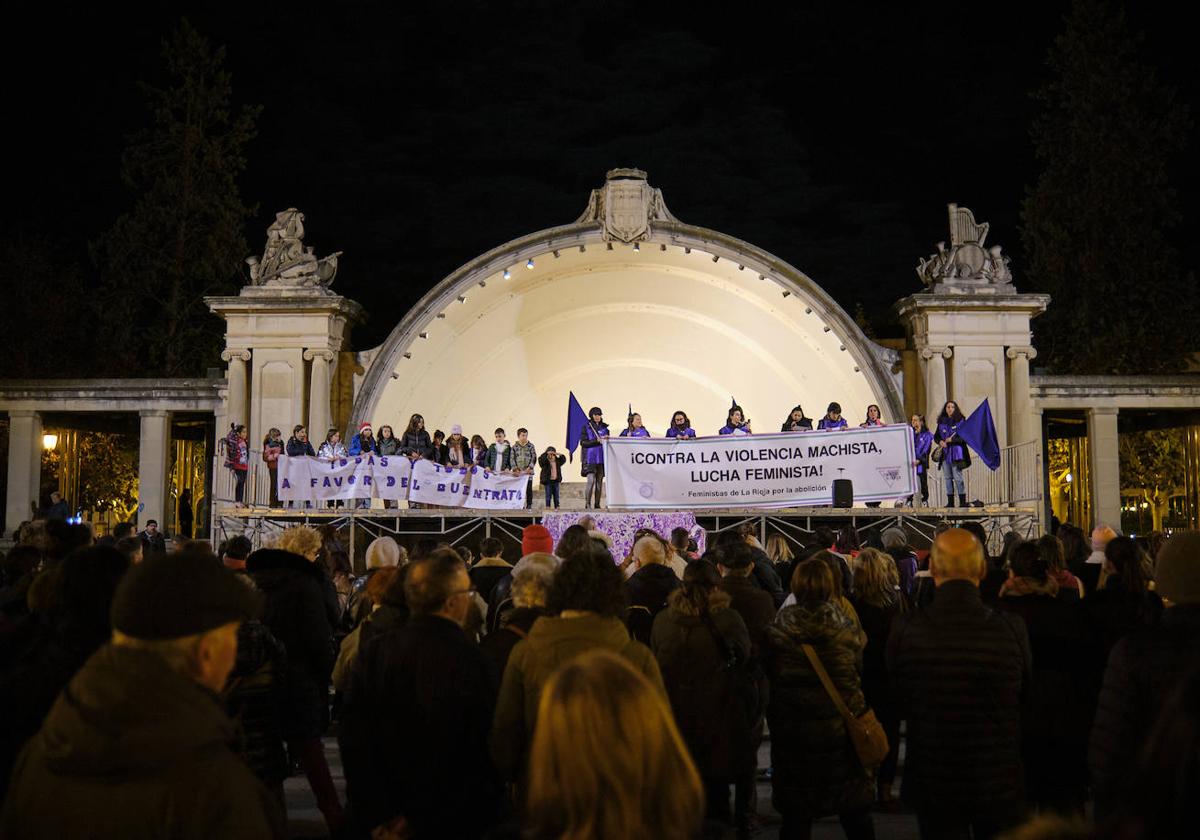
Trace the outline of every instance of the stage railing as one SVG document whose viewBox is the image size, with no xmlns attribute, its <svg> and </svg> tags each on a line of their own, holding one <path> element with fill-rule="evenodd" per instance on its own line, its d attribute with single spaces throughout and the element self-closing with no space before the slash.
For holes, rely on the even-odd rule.
<svg viewBox="0 0 1200 840">
<path fill-rule="evenodd" d="M 1006 505 L 1035 508 L 1042 498 L 1042 478 L 1041 451 L 1035 440 L 1002 448 L 999 468 L 994 471 L 989 469 L 976 454 L 972 454 L 972 466 L 964 471 L 964 489 L 969 504 L 978 501 L 987 506 Z M 947 507 L 947 498 L 943 473 L 939 466 L 931 461 L 928 477 L 931 507 Z"/>
</svg>

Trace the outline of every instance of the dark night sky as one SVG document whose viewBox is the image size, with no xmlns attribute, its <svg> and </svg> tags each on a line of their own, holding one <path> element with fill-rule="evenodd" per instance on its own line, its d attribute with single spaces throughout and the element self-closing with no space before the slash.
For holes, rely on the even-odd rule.
<svg viewBox="0 0 1200 840">
<path fill-rule="evenodd" d="M 292 204 L 303 210 L 316 252 L 345 251 L 335 288 L 367 305 L 372 317 L 354 336 L 357 348 L 378 344 L 416 298 L 458 265 L 515 236 L 575 219 L 608 167 L 636 165 L 647 170 L 678 218 L 746 238 L 804 270 L 851 310 L 860 301 L 885 328 L 889 304 L 919 287 L 912 267 L 946 232 L 945 203 L 956 200 L 993 225 L 991 239 L 1013 254 L 1018 286 L 1023 278 L 1017 224 L 1020 199 L 1036 173 L 1027 129 L 1034 109 L 1029 94 L 1043 81 L 1046 51 L 1061 28 L 1064 0 L 1020 10 L 996 4 L 924 3 L 918 16 L 896 4 L 872 11 L 857 4 L 833 3 L 765 13 L 747 4 L 653 4 L 619 1 L 603 3 L 325 3 L 319 12 L 284 12 L 280 4 L 209 5 L 186 14 L 212 42 L 227 46 L 236 102 L 265 105 L 241 188 L 260 211 L 246 231 L 252 250 L 259 250 L 274 212 Z M 123 20 L 96 4 L 74 11 L 49 6 L 10 26 L 5 56 L 8 165 L 2 221 L 5 228 L 48 231 L 84 262 L 87 246 L 129 203 L 118 176 L 125 135 L 148 120 L 135 82 L 160 79 L 159 44 L 180 11 L 174 3 Z M 1199 74 L 1191 27 L 1149 9 L 1134 9 L 1133 26 L 1147 35 L 1143 53 L 1197 110 Z M 1200 175 L 1195 137 L 1178 178 L 1186 229 L 1195 228 Z"/>
</svg>

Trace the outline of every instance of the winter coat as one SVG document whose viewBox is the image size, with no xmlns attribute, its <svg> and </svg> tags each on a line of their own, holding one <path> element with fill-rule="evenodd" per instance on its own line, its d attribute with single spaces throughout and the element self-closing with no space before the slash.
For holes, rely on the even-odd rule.
<svg viewBox="0 0 1200 840">
<path fill-rule="evenodd" d="M 401 438 L 399 450 L 401 454 L 416 456 L 428 459 L 432 458 L 434 453 L 431 437 L 424 428 L 412 434 L 406 432 Z"/>
<path fill-rule="evenodd" d="M 380 438 L 376 439 L 376 452 L 382 456 L 391 456 L 400 454 L 400 442 L 394 435 L 386 439 Z"/>
<path fill-rule="evenodd" d="M 332 637 L 334 628 L 326 601 L 325 578 L 320 566 L 299 555 L 276 549 L 261 549 L 252 553 L 247 560 L 247 569 L 264 598 L 261 620 L 287 650 L 286 682 L 288 705 L 283 734 L 289 739 L 302 739 L 322 736 L 328 724 L 327 692 L 335 657 Z"/>
<path fill-rule="evenodd" d="M 651 638 L 651 647 L 658 662 L 677 725 L 704 781 L 731 782 L 755 770 L 757 759 L 751 732 L 754 721 L 750 720 L 735 679 L 746 676 L 730 670 L 726 645 L 735 650 L 741 662 L 750 656 L 750 642 L 746 627 L 740 616 L 729 607 L 730 597 L 718 589 L 711 595 L 709 619 L 724 642 L 719 642 L 701 619 L 698 610 L 679 590 L 671 594 L 668 607 L 655 617 Z"/>
<path fill-rule="evenodd" d="M 747 423 L 744 423 L 736 426 L 727 424 L 718 430 L 718 435 L 725 436 L 738 434 L 739 435 L 747 435 L 752 434 Z"/>
<path fill-rule="evenodd" d="M 288 762 L 284 747 L 283 722 L 287 701 L 286 687 L 287 657 L 283 646 L 259 620 L 251 620 L 242 623 L 238 630 L 238 645 L 236 661 L 223 693 L 226 711 L 237 727 L 234 749 L 250 770 L 268 787 L 280 784 L 288 775 Z"/>
<path fill-rule="evenodd" d="M 474 463 L 471 454 L 469 442 L 465 437 L 462 437 L 458 448 L 461 455 L 460 463 L 456 466 L 469 466 Z M 439 462 L 444 466 L 450 466 L 450 459 L 451 445 L 448 438 L 442 452 L 443 456 Z"/>
<path fill-rule="evenodd" d="M 914 430 L 914 441 L 915 459 L 919 462 L 916 466 L 916 471 L 918 474 L 927 473 L 929 466 L 929 460 L 933 443 L 933 434 L 927 430 L 919 432 Z"/>
<path fill-rule="evenodd" d="M 327 460 L 332 460 L 346 458 L 348 455 L 345 445 L 340 442 L 334 443 L 326 442 L 321 444 L 318 451 L 318 457 Z"/>
<path fill-rule="evenodd" d="M 681 585 L 679 579 L 669 566 L 655 563 L 639 568 L 626 582 L 626 587 L 629 597 L 629 607 L 626 614 L 626 624 L 632 637 L 645 644 L 650 644 L 652 628 L 656 617 L 666 607 L 668 596 Z"/>
<path fill-rule="evenodd" d="M 620 437 L 647 438 L 651 438 L 649 431 L 644 426 L 631 431 L 628 427 L 620 432 Z"/>
<path fill-rule="evenodd" d="M 750 577 L 731 574 L 721 580 L 720 589 L 731 597 L 730 608 L 740 615 L 747 629 L 753 655 L 760 658 L 764 649 L 766 629 L 773 623 L 777 610 L 774 600 L 769 593 L 757 586 Z"/>
<path fill-rule="evenodd" d="M 918 562 L 914 553 L 907 547 L 891 549 L 886 552 L 893 558 L 898 574 L 900 591 L 905 598 L 911 599 L 915 591 L 915 580 L 918 569 Z"/>
<path fill-rule="evenodd" d="M 1031 677 L 1031 656 L 1028 635 L 1021 617 L 985 606 L 976 587 L 971 581 L 950 580 L 939 585 L 931 603 L 897 619 L 888 640 L 888 665 L 902 713 L 908 722 L 907 755 L 901 796 L 914 809 L 1008 818 L 1024 799 L 1021 757 L 1021 699 Z"/>
<path fill-rule="evenodd" d="M 866 639 L 860 628 L 831 601 L 815 603 L 808 602 L 784 608 L 766 633 L 766 667 L 772 688 L 766 714 L 771 733 L 772 803 L 781 814 L 812 818 L 868 807 L 874 797 L 874 781 L 857 758 L 842 718 L 800 645 L 811 644 L 837 690 L 852 713 L 859 716 L 867 709 L 858 669 Z"/>
<path fill-rule="evenodd" d="M 367 443 L 363 441 L 361 433 L 352 436 L 347 452 L 351 456 L 357 456 L 363 454 L 364 452 L 369 453 L 379 454 L 378 442 L 373 435 Z"/>
<path fill-rule="evenodd" d="M 264 440 L 262 454 L 262 460 L 267 464 L 269 469 L 276 469 L 279 455 L 283 453 L 285 446 L 281 438 L 272 440 L 268 438 Z"/>
<path fill-rule="evenodd" d="M 866 701 L 874 710 L 881 721 L 898 719 L 899 712 L 886 663 L 887 643 L 895 617 L 901 613 L 901 602 L 898 594 L 890 603 L 883 605 L 872 604 L 857 598 L 851 600 L 866 637 L 866 644 L 863 652 L 862 685 Z"/>
<path fill-rule="evenodd" d="M 1134 632 L 1156 624 L 1164 609 L 1160 598 L 1155 592 L 1131 593 L 1124 588 L 1119 578 L 1109 578 L 1103 588 L 1091 594 L 1081 602 L 1090 636 L 1099 643 L 1097 667 L 1102 672 L 1111 650 L 1120 639 Z"/>
<path fill-rule="evenodd" d="M 848 422 L 844 416 L 839 417 L 837 421 L 830 420 L 827 415 L 818 420 L 817 430 L 832 430 L 848 428 Z"/>
<path fill-rule="evenodd" d="M 1200 666 L 1200 605 L 1176 605 L 1164 611 L 1157 626 L 1132 633 L 1114 645 L 1105 672 L 1090 739 L 1088 763 L 1097 801 L 1114 798 L 1127 786 L 1128 776 L 1167 697 L 1190 670 Z"/>
<path fill-rule="evenodd" d="M 938 422 L 933 441 L 937 443 L 944 440 L 949 442 L 946 448 L 945 458 L 942 464 L 947 460 L 957 463 L 963 469 L 969 468 L 971 464 L 971 458 L 967 447 L 957 433 L 957 428 L 963 421 L 951 422 L 947 419 Z"/>
<path fill-rule="evenodd" d="M 661 673 L 653 654 L 645 645 L 632 639 L 620 619 L 591 613 L 573 618 L 547 617 L 537 619 L 525 640 L 514 646 L 502 679 L 491 736 L 491 753 L 505 780 L 516 780 L 524 768 L 527 751 L 533 735 L 541 690 L 550 676 L 560 665 L 587 651 L 605 649 L 624 657 L 637 670 L 641 672 L 666 699 Z"/>
<path fill-rule="evenodd" d="M 512 573 L 512 565 L 498 558 L 496 559 L 482 560 L 470 569 L 468 573 L 472 584 L 484 601 L 490 602 L 491 596 L 499 580 Z"/>
<path fill-rule="evenodd" d="M 500 444 L 492 443 L 488 448 L 484 462 L 484 466 L 489 470 L 494 471 L 507 471 L 512 469 L 512 447 L 508 444 Z M 496 469 L 497 459 L 499 459 L 499 470 Z M 503 445 L 503 450 L 498 449 Z"/>
<path fill-rule="evenodd" d="M 258 838 L 287 836 L 282 813 L 259 781 L 227 746 L 235 731 L 216 694 L 174 670 L 152 652 L 106 644 L 83 666 L 54 704 L 43 727 L 18 758 L 0 825 L 0 835 L 11 840 L 48 837 L 165 838 Z"/>
<path fill-rule="evenodd" d="M 813 429 L 813 424 L 811 419 L 803 416 L 799 421 L 793 422 L 789 416 L 788 420 L 781 424 L 781 432 L 787 432 L 810 431 Z"/>
<path fill-rule="evenodd" d="M 560 454 L 544 452 L 538 457 L 539 473 L 539 481 L 543 486 L 554 480 L 562 481 L 563 476 L 562 469 L 567 460 L 566 456 Z M 556 479 L 551 479 L 551 465 L 550 460 L 553 456 L 557 465 Z"/>
<path fill-rule="evenodd" d="M 286 454 L 290 457 L 309 456 L 315 458 L 316 454 L 310 441 L 301 441 L 293 436 L 289 440 L 286 446 Z"/>
<path fill-rule="evenodd" d="M 364 643 L 343 706 L 338 739 L 344 764 L 348 800 L 356 828 L 368 830 L 403 813 L 417 837 L 480 837 L 497 813 L 502 788 L 489 756 L 487 739 L 495 704 L 495 689 L 489 660 L 452 620 L 433 615 L 416 615 L 401 629 L 382 634 Z"/>
<path fill-rule="evenodd" d="M 225 466 L 230 469 L 242 471 L 248 470 L 248 446 L 246 440 L 242 439 L 236 432 L 231 430 L 225 439 L 225 447 L 226 453 Z"/>
<path fill-rule="evenodd" d="M 665 437 L 670 438 L 681 438 L 679 439 L 695 438 L 697 433 L 689 426 L 683 429 L 678 429 L 672 425 L 665 433 Z"/>
<path fill-rule="evenodd" d="M 536 449 L 533 443 L 529 442 L 523 445 L 519 441 L 510 446 L 509 453 L 509 458 L 512 469 L 518 469 L 522 470 L 531 469 L 537 465 L 537 454 Z"/>
<path fill-rule="evenodd" d="M 755 563 L 751 577 L 759 587 L 771 595 L 777 606 L 781 606 L 788 594 L 783 587 L 779 574 L 765 552 L 753 546 L 751 552 Z"/>
<path fill-rule="evenodd" d="M 489 632 L 484 638 L 480 647 L 492 659 L 494 676 L 498 687 L 512 652 L 518 642 L 527 637 L 534 623 L 540 618 L 548 614 L 545 609 L 536 607 L 516 607 L 506 613 L 502 624 Z"/>
<path fill-rule="evenodd" d="M 583 454 L 583 466 L 585 476 L 589 467 L 596 465 L 604 466 L 603 448 L 603 438 L 609 436 L 609 426 L 603 422 L 595 428 L 590 420 L 584 425 L 580 435 L 580 444 Z"/>
<path fill-rule="evenodd" d="M 1088 688 L 1088 642 L 1080 606 L 1059 600 L 1049 587 L 1043 587 L 1041 591 L 1023 595 L 1007 592 L 999 599 L 998 608 L 1022 617 L 1028 633 L 1033 665 L 1032 679 L 1024 695 L 1022 730 L 1022 750 L 1028 790 L 1033 794 L 1070 784 L 1081 792 L 1086 782 L 1086 752 L 1091 710 Z"/>
</svg>

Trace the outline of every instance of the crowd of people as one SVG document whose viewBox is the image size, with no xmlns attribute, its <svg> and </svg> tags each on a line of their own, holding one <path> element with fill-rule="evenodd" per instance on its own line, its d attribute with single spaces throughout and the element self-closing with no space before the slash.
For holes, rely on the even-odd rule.
<svg viewBox="0 0 1200 840">
<path fill-rule="evenodd" d="M 757 782 L 768 778 L 781 838 L 809 838 L 815 820 L 835 814 L 848 838 L 874 838 L 874 812 L 908 807 L 925 838 L 993 837 L 1018 828 L 1022 837 L 1185 837 L 1200 782 L 1200 534 L 1187 532 L 1143 544 L 1101 526 L 1088 535 L 1068 524 L 1034 541 L 1007 534 L 1003 554 L 989 557 L 982 526 L 940 527 L 929 552 L 914 550 L 905 530 L 816 529 L 805 546 L 774 533 L 764 545 L 745 527 L 720 531 L 700 557 L 685 532 L 640 531 L 628 557 L 619 558 L 587 515 L 555 541 L 540 523 L 524 528 L 519 552 L 490 537 L 471 550 L 425 537 L 405 547 L 389 536 L 372 541 L 358 577 L 335 528 L 290 527 L 257 551 L 246 537 L 234 537 L 213 552 L 204 541 L 165 541 L 151 529 L 94 540 L 89 526 L 51 519 L 24 524 L 0 569 L 0 695 L 6 700 L 0 739 L 1 836 L 286 837 L 283 779 L 302 771 L 333 837 L 653 838 L 748 837 L 758 828 Z M 333 781 L 321 740 L 335 730 L 347 782 L 344 801 Z M 760 745 L 769 740 L 770 767 L 759 767 Z"/>
<path fill-rule="evenodd" d="M 381 425 L 377 436 L 371 422 L 362 422 L 346 446 L 338 429 L 331 427 L 315 450 L 304 425 L 296 425 L 286 444 L 279 428 L 270 428 L 262 443 L 261 456 L 269 471 L 270 507 L 279 507 L 277 465 L 280 454 L 338 460 L 367 453 L 386 456 L 404 456 L 414 461 L 426 459 L 447 467 L 482 466 L 492 471 L 527 476 L 526 508 L 532 508 L 535 470 L 543 491 L 546 509 L 559 509 L 562 470 L 567 458 L 550 445 L 539 453 L 525 428 L 517 429 L 517 443 L 510 443 L 504 428 L 496 428 L 490 445 L 479 435 L 466 436 L 459 424 L 452 425 L 449 436 L 437 429 L 430 435 L 422 415 L 413 413 L 402 436 L 396 437 L 391 425 Z M 948 507 L 967 506 L 963 472 L 972 464 L 969 449 L 956 432 L 964 418 L 955 401 L 946 401 L 931 432 L 923 415 L 915 414 L 909 420 L 913 431 L 915 458 L 912 465 L 918 477 L 922 505 L 929 505 L 928 474 L 931 458 L 943 473 Z M 586 478 L 585 508 L 600 508 L 603 502 L 604 458 L 603 441 L 611 434 L 600 407 L 592 407 L 579 434 L 582 476 Z M 233 423 L 224 441 L 225 465 L 234 478 L 234 502 L 243 503 L 250 456 L 245 425 Z M 735 401 L 717 435 L 753 435 L 750 421 Z M 831 402 L 815 426 L 818 431 L 850 429 L 839 402 Z M 698 436 L 685 412 L 675 411 L 664 437 L 692 440 Z M 814 431 L 813 422 L 797 404 L 781 424 L 781 433 Z M 639 413 L 630 411 L 620 437 L 652 438 Z M 885 426 L 879 406 L 869 405 L 860 428 Z"/>
</svg>

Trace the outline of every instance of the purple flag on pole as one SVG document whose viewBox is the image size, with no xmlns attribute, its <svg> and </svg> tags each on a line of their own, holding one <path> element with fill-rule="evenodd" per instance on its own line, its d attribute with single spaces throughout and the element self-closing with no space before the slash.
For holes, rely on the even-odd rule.
<svg viewBox="0 0 1200 840">
<path fill-rule="evenodd" d="M 997 470 L 1000 464 L 1000 450 L 997 433 L 988 401 L 986 397 L 976 410 L 965 420 L 958 425 L 956 433 L 981 459 L 991 470 Z"/>
<path fill-rule="evenodd" d="M 569 396 L 567 430 L 566 435 L 566 446 L 572 462 L 575 449 L 579 446 L 582 432 L 588 422 L 588 418 L 574 394 L 570 392 Z"/>
</svg>

